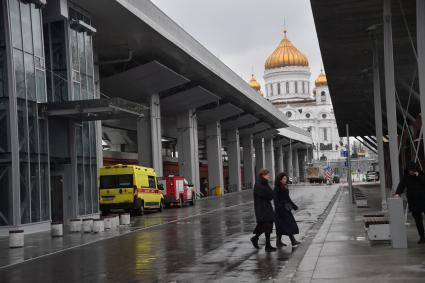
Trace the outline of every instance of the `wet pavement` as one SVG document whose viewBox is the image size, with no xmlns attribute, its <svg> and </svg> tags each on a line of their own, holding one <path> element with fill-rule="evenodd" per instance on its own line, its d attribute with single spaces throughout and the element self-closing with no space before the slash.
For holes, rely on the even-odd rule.
<svg viewBox="0 0 425 283">
<path fill-rule="evenodd" d="M 0 259 L 0 282 L 255 282 L 279 279 L 294 251 L 290 246 L 282 249 L 275 253 L 267 254 L 263 249 L 255 251 L 248 240 L 256 223 L 253 211 L 252 190 L 215 199 L 200 200 L 195 207 L 169 209 L 161 213 L 151 213 L 144 216 L 133 218 L 131 227 L 119 232 L 100 235 L 69 235 L 55 243 L 44 233 L 26 238 L 27 248 L 15 250 L 5 249 L 0 241 L 1 254 Z M 326 208 L 337 191 L 338 186 L 294 186 L 291 192 L 292 199 L 300 208 L 295 215 L 302 234 L 297 237 L 302 239 Z M 32 258 L 32 260 L 6 267 L 7 263 L 13 263 Z M 259 244 L 264 247 L 264 237 Z M 288 243 L 288 239 L 283 240 Z"/>
<path fill-rule="evenodd" d="M 375 213 L 380 210 L 381 202 L 379 184 L 354 184 L 366 195 L 369 207 L 358 208 L 351 203 L 347 188 L 342 189 L 337 200 L 309 246 L 302 260 L 294 272 L 281 277 L 287 282 L 307 283 L 332 282 L 338 283 L 353 282 L 425 282 L 425 245 L 419 245 L 415 243 L 418 239 L 416 228 L 410 214 L 407 221 L 411 224 L 407 226 L 408 249 L 393 249 L 389 241 L 376 241 L 372 243 L 366 237 L 363 220 L 363 214 L 370 213 Z"/>
</svg>

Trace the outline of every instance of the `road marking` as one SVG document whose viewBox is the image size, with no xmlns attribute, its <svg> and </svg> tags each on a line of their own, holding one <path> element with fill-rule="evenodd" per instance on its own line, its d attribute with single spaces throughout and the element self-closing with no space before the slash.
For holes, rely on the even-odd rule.
<svg viewBox="0 0 425 283">
<path fill-rule="evenodd" d="M 210 214 L 214 212 L 226 210 L 245 205 L 252 204 L 254 201 L 250 201 L 246 202 L 233 205 L 222 208 L 213 209 L 213 210 L 185 217 L 172 220 L 162 223 L 153 225 L 146 227 L 137 228 L 133 230 L 124 232 L 118 235 L 113 235 L 109 237 L 98 239 L 85 243 L 48 253 L 18 262 L 17 262 L 2 266 L 0 266 L 0 270 L 4 270 L 13 266 L 37 260 L 50 256 L 55 255 L 74 249 L 79 248 L 102 241 L 107 240 L 118 237 L 131 234 L 145 230 L 151 229 L 185 220 L 198 217 L 205 215 Z"/>
</svg>

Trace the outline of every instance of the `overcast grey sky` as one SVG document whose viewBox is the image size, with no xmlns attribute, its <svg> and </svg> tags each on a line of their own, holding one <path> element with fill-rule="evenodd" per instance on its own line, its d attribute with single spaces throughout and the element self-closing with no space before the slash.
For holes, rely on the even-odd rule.
<svg viewBox="0 0 425 283">
<path fill-rule="evenodd" d="M 265 60 L 277 46 L 283 36 L 284 18 L 289 38 L 296 47 L 308 57 L 313 81 L 319 73 L 322 66 L 322 62 L 309 0 L 151 0 L 155 4 L 209 50 L 238 74 L 246 80 L 250 79 L 253 67 L 254 74 L 261 84 L 264 92 L 263 72 Z"/>
</svg>

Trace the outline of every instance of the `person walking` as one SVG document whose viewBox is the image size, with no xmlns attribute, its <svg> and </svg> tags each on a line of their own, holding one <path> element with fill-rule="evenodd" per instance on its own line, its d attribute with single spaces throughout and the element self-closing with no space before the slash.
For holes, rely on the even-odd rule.
<svg viewBox="0 0 425 283">
<path fill-rule="evenodd" d="M 277 235 L 276 244 L 277 247 L 281 247 L 286 246 L 282 241 L 282 235 L 286 235 L 289 236 L 292 246 L 295 247 L 301 243 L 295 239 L 294 235 L 299 233 L 299 229 L 295 219 L 292 213 L 292 209 L 298 210 L 298 206 L 292 201 L 289 194 L 288 181 L 288 177 L 286 173 L 279 173 L 276 177 L 275 181 L 274 194 L 275 217 L 276 235 Z"/>
<path fill-rule="evenodd" d="M 257 224 L 253 232 L 254 236 L 250 239 L 252 243 L 255 248 L 259 249 L 258 242 L 260 235 L 264 232 L 266 240 L 265 252 L 271 252 L 276 251 L 276 248 L 271 246 L 270 238 L 273 228 L 274 213 L 273 208 L 271 202 L 273 199 L 273 191 L 268 183 L 271 178 L 269 170 L 265 169 L 261 169 L 258 174 L 258 177 L 254 186 L 253 192 L 254 198 L 254 205 L 255 213 Z"/>
<path fill-rule="evenodd" d="M 406 168 L 405 173 L 400 182 L 397 188 L 395 195 L 396 197 L 400 197 L 401 194 L 404 193 L 405 189 L 409 207 L 416 224 L 417 230 L 420 238 L 418 244 L 425 244 L 425 237 L 423 221 L 422 213 L 425 213 L 425 176 L 424 172 L 420 170 L 418 165 L 414 162 L 409 162 Z"/>
</svg>

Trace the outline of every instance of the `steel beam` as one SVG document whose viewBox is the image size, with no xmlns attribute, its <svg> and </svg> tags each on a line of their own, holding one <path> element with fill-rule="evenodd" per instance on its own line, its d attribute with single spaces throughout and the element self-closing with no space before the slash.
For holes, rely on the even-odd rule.
<svg viewBox="0 0 425 283">
<path fill-rule="evenodd" d="M 393 44 L 392 31 L 391 0 L 384 0 L 383 5 L 384 39 L 383 37 L 384 59 L 385 87 L 386 99 L 387 120 L 389 139 L 389 145 L 391 169 L 392 185 L 392 192 L 394 192 L 399 182 L 399 161 L 398 146 L 396 102 L 394 71 Z"/>
<path fill-rule="evenodd" d="M 422 123 L 422 131 L 424 134 L 425 124 L 425 65 L 425 1 L 421 0 L 416 0 L 416 13 L 417 35 L 417 48 L 418 58 L 417 57 L 418 64 L 418 72 L 419 88 L 420 98 L 421 113 L 424 113 L 421 115 Z"/>
</svg>

